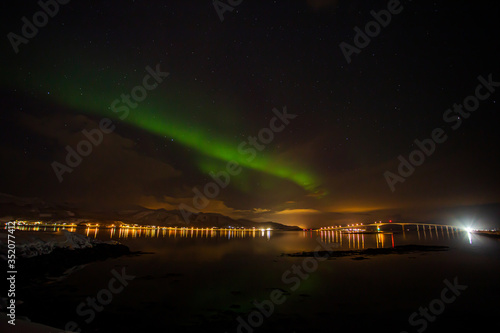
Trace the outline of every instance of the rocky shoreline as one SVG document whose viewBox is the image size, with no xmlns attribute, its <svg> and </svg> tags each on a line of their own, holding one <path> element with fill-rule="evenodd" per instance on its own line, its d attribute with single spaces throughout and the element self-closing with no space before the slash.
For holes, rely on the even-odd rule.
<svg viewBox="0 0 500 333">
<path fill-rule="evenodd" d="M 70 273 L 75 267 L 110 258 L 116 258 L 121 256 L 134 254 L 127 246 L 113 241 L 104 242 L 74 233 L 64 231 L 48 235 L 43 238 L 24 235 L 16 232 L 16 251 L 15 270 L 22 273 L 17 275 L 16 285 L 20 288 L 28 287 L 34 284 L 39 284 L 62 277 Z M 3 241 L 5 234 L 0 234 L 0 261 L 6 260 L 7 256 L 7 249 L 6 242 Z"/>
<path fill-rule="evenodd" d="M 21 258 L 17 260 L 18 271 L 24 272 L 18 276 L 18 282 L 21 287 L 26 287 L 34 283 L 38 283 L 46 281 L 53 277 L 57 277 L 64 276 L 72 267 L 88 264 L 92 262 L 133 254 L 128 247 L 119 243 L 115 244 L 109 244 L 103 243 L 97 244 L 92 247 L 72 250 L 64 248 L 56 248 L 51 253 L 28 258 Z"/>
</svg>

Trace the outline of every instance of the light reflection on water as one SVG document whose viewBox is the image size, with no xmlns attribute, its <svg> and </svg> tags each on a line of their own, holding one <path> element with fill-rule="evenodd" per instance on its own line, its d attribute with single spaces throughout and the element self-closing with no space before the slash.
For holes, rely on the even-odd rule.
<svg viewBox="0 0 500 333">
<path fill-rule="evenodd" d="M 57 232 L 63 230 L 79 233 L 91 238 L 106 240 L 124 240 L 153 238 L 160 239 L 180 239 L 194 239 L 223 240 L 232 241 L 240 239 L 263 239 L 269 241 L 275 241 L 287 234 L 287 240 L 292 234 L 294 239 L 314 242 L 318 239 L 327 244 L 335 244 L 337 248 L 346 249 L 385 248 L 412 243 L 423 244 L 429 243 L 440 244 L 455 241 L 462 241 L 464 233 L 451 228 L 442 227 L 426 228 L 421 228 L 414 230 L 404 228 L 400 231 L 371 233 L 350 233 L 337 230 L 332 230 L 288 232 L 259 229 L 250 230 L 199 228 L 103 228 L 95 227 L 91 228 L 73 227 L 33 227 L 19 226 L 18 229 L 24 231 Z M 472 244 L 471 234 L 467 233 L 467 242 Z"/>
<path fill-rule="evenodd" d="M 243 238 L 262 238 L 271 239 L 271 230 L 263 229 L 244 230 L 232 229 L 192 228 L 128 228 L 100 228 L 96 227 L 92 228 L 58 227 L 43 227 L 37 226 L 33 227 L 25 226 L 19 226 L 15 228 L 24 231 L 55 232 L 66 230 L 79 233 L 91 238 L 125 239 L 132 238 L 220 238 L 234 239 Z"/>
<path fill-rule="evenodd" d="M 411 230 L 402 227 L 402 231 L 392 232 L 366 233 L 348 233 L 337 230 L 327 230 L 319 231 L 318 233 L 322 241 L 326 243 L 334 243 L 344 248 L 355 249 L 375 248 L 393 247 L 397 245 L 408 244 L 409 242 L 418 243 L 427 243 L 427 240 L 439 243 L 442 241 L 446 242 L 457 238 L 461 232 L 453 228 L 443 227 L 435 227 L 419 228 Z M 470 233 L 467 233 L 469 242 L 472 245 L 472 238 Z"/>
</svg>

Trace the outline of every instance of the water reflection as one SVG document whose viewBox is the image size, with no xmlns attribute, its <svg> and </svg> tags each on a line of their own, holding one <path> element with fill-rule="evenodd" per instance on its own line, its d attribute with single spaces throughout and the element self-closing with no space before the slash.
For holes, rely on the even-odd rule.
<svg viewBox="0 0 500 333">
<path fill-rule="evenodd" d="M 55 227 L 39 226 L 21 226 L 17 225 L 16 228 L 18 230 L 29 231 L 33 231 L 52 232 L 56 232 L 62 230 L 66 230 L 72 232 L 76 232 L 78 228 L 74 227 Z"/>
<path fill-rule="evenodd" d="M 203 228 L 113 228 L 109 228 L 89 227 L 85 228 L 67 227 L 60 227 L 18 226 L 16 229 L 26 231 L 37 231 L 54 232 L 64 230 L 80 233 L 92 238 L 126 239 L 131 238 L 220 238 L 234 239 L 247 238 L 264 238 L 270 241 L 273 230 L 267 229 L 225 229 Z"/>
<path fill-rule="evenodd" d="M 431 226 L 425 226 L 412 230 L 404 228 L 402 231 L 392 232 L 363 232 L 353 233 L 336 230 L 325 230 L 317 231 L 322 241 L 328 244 L 333 243 L 338 244 L 341 248 L 345 242 L 346 244 L 345 248 L 352 249 L 395 247 L 396 245 L 400 245 L 412 243 L 426 243 L 427 240 L 437 242 L 445 241 L 454 239 L 459 236 L 459 232 L 452 228 Z M 312 237 L 313 230 L 302 233 L 304 237 Z M 470 234 L 468 236 L 469 243 L 472 244 L 472 240 Z"/>
<path fill-rule="evenodd" d="M 284 232 L 265 229 L 226 229 L 204 228 L 180 228 L 142 227 L 125 228 L 115 227 L 111 228 L 95 227 L 70 227 L 18 226 L 18 230 L 46 232 L 55 232 L 63 230 L 80 233 L 89 237 L 103 240 L 110 239 L 119 240 L 152 238 L 163 239 L 222 239 L 231 241 L 241 239 L 258 239 L 278 241 L 284 235 L 289 234 L 308 242 L 315 242 L 318 237 L 326 244 L 336 244 L 336 248 L 351 249 L 382 248 L 415 243 L 440 243 L 459 238 L 472 245 L 472 235 L 452 228 L 431 226 L 418 226 L 412 229 L 406 228 L 397 231 L 369 232 L 347 232 L 339 230 L 322 230 L 316 231 L 310 230 L 298 232 Z"/>
</svg>

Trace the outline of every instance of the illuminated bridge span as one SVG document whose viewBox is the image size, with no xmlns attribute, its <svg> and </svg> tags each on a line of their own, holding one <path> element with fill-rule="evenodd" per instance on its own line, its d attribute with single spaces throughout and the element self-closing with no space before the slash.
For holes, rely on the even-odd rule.
<svg viewBox="0 0 500 333">
<path fill-rule="evenodd" d="M 374 222 L 376 223 L 365 224 L 361 223 L 345 225 L 322 227 L 316 231 L 329 231 L 333 230 L 338 231 L 380 231 L 380 227 L 388 225 L 400 225 L 404 231 L 406 226 L 416 226 L 416 230 L 419 231 L 421 227 L 423 231 L 427 230 L 431 230 L 434 228 L 437 232 L 438 228 L 449 230 L 460 231 L 458 230 L 468 231 L 468 228 L 460 227 L 449 225 L 440 224 L 418 223 L 387 222 Z"/>
</svg>

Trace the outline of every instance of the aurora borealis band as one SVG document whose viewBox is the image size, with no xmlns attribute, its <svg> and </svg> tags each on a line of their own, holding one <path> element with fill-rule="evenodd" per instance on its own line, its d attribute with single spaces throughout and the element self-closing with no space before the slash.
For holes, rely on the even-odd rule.
<svg viewBox="0 0 500 333">
<path fill-rule="evenodd" d="M 163 97 L 153 89 L 145 98 L 146 104 L 139 101 L 128 104 L 119 97 L 126 95 L 130 98 L 130 91 L 118 93 L 118 89 L 109 89 L 112 78 L 107 78 L 99 83 L 94 82 L 82 88 L 82 82 L 89 82 L 82 77 L 76 82 L 67 79 L 62 87 L 52 83 L 53 78 L 49 76 L 46 81 L 45 90 L 49 91 L 47 97 L 62 106 L 70 109 L 105 118 L 112 118 L 118 124 L 122 121 L 160 137 L 168 138 L 195 150 L 203 156 L 218 159 L 226 162 L 235 161 L 241 166 L 267 174 L 291 181 L 308 191 L 313 192 L 320 184 L 313 171 L 309 171 L 306 166 L 299 166 L 297 162 L 286 161 L 265 151 L 264 148 L 257 149 L 248 143 L 248 138 L 238 141 L 224 137 L 223 133 L 210 133 L 202 123 L 194 121 L 188 119 L 191 107 L 189 102 L 181 101 L 174 103 Z M 206 158 L 198 157 L 200 170 L 206 173 L 219 171 L 213 166 L 218 163 L 207 163 Z M 215 115 L 207 122 L 216 122 L 226 114 L 231 113 L 231 110 L 222 111 L 213 106 L 209 112 Z M 168 90 L 168 77 L 161 85 L 164 90 Z M 251 137 L 256 137 L 258 133 L 247 133 Z M 280 133 L 276 133 L 277 141 Z M 142 75 L 148 75 L 145 70 Z M 83 89 L 86 94 L 80 94 Z M 270 126 L 263 122 L 262 125 Z"/>
</svg>

